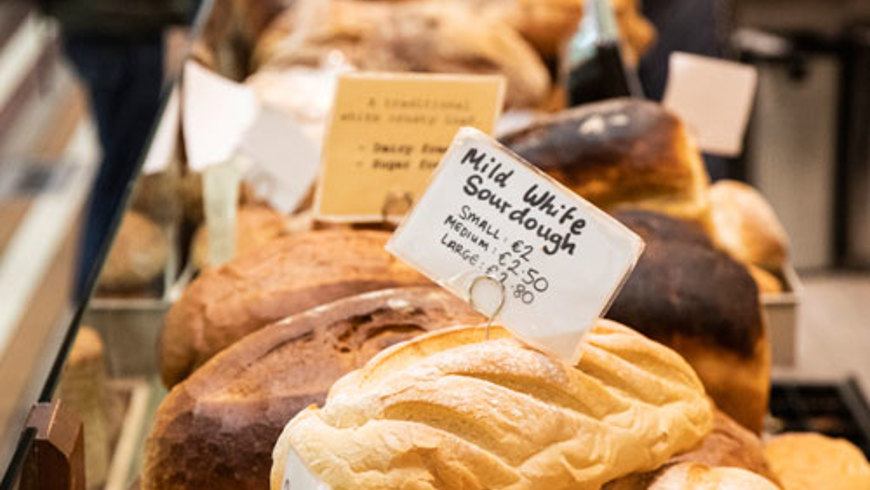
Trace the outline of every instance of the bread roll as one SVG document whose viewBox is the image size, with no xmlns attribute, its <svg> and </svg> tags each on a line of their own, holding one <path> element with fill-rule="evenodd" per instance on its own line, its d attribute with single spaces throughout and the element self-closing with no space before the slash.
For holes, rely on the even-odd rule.
<svg viewBox="0 0 870 490">
<path fill-rule="evenodd" d="M 389 234 L 384 232 L 331 230 L 301 233 L 269 242 L 217 268 L 206 269 L 186 290 L 182 296 L 169 310 L 161 339 L 160 366 L 162 378 L 167 387 L 174 385 L 217 352 L 242 337 L 270 323 L 318 305 L 363 292 L 405 285 L 430 284 L 425 278 L 384 250 Z"/>
<path fill-rule="evenodd" d="M 142 214 L 135 211 L 128 211 L 122 220 L 100 274 L 98 284 L 101 289 L 115 291 L 130 291 L 151 286 L 164 272 L 169 256 L 169 248 L 168 239 L 159 226 Z"/>
<path fill-rule="evenodd" d="M 146 446 L 142 490 L 208 489 L 212 490 L 267 489 L 269 484 L 270 453 L 283 427 L 292 416 L 309 404 L 322 404 L 332 383 L 342 375 L 360 366 L 383 348 L 425 332 L 456 324 L 483 320 L 464 303 L 438 287 L 417 287 L 378 291 L 348 298 L 305 312 L 259 330 L 218 354 L 183 382 L 175 386 L 159 408 Z"/>
<path fill-rule="evenodd" d="M 712 427 L 712 409 L 694 372 L 676 353 L 617 323 L 602 320 L 583 337 L 581 362 L 575 368 L 517 340 L 505 330 L 494 326 L 488 341 L 483 341 L 482 327 L 462 327 L 429 334 L 382 352 L 360 369 L 342 378 L 333 386 L 322 409 L 310 407 L 299 413 L 286 427 L 274 449 L 271 490 L 279 490 L 291 445 L 312 471 L 333 488 L 359 490 L 397 488 L 442 489 L 598 489 L 604 482 L 627 473 L 657 468 L 676 452 L 693 447 Z"/>
<path fill-rule="evenodd" d="M 747 264 L 747 269 L 753 278 L 761 294 L 777 294 L 783 292 L 783 286 L 779 279 L 769 272 L 761 268 L 751 264 Z"/>
<path fill-rule="evenodd" d="M 541 119 L 525 128 L 501 137 L 501 141 L 513 150 L 563 183 L 583 197 L 605 210 L 612 211 L 627 207 L 653 210 L 704 223 L 708 220 L 709 206 L 707 195 L 708 179 L 699 152 L 682 122 L 674 115 L 655 103 L 636 99 L 614 99 L 608 101 L 584 105 Z"/>
<path fill-rule="evenodd" d="M 762 420 L 768 406 L 771 363 L 769 338 L 763 320 L 757 287 L 746 269 L 724 252 L 716 249 L 698 226 L 655 213 L 640 211 L 628 211 L 615 214 L 617 218 L 646 240 L 646 250 L 606 316 L 628 325 L 679 352 L 693 367 L 719 408 L 745 427 L 757 433 L 762 429 Z"/>
<path fill-rule="evenodd" d="M 502 73 L 507 79 L 506 103 L 512 107 L 530 107 L 542 103 L 550 90 L 550 78 L 542 61 L 530 45 L 504 20 L 471 3 L 460 0 L 398 3 L 351 0 L 305 0 L 295 9 L 287 11 L 273 23 L 257 44 L 255 56 L 256 69 L 273 69 L 298 65 L 318 66 L 329 52 L 339 51 L 357 68 L 364 71 L 381 71 L 451 73 Z M 469 19 L 474 19 L 473 27 L 469 26 Z"/>
<path fill-rule="evenodd" d="M 101 488 L 105 483 L 109 468 L 111 428 L 109 421 L 104 345 L 98 333 L 92 327 L 82 326 L 79 330 L 61 373 L 57 396 L 66 411 L 74 415 L 81 422 L 84 435 L 85 471 L 88 488 Z"/>
<path fill-rule="evenodd" d="M 715 183 L 710 190 L 714 236 L 717 244 L 738 260 L 747 264 L 755 265 L 773 272 L 781 272 L 788 261 L 789 240 L 772 207 L 759 192 L 747 184 L 730 180 L 723 180 Z"/>
<path fill-rule="evenodd" d="M 813 433 L 789 433 L 774 438 L 765 445 L 765 453 L 774 472 L 778 475 L 784 490 L 812 490 L 825 489 L 866 490 L 870 489 L 870 465 L 861 450 L 844 439 L 836 439 Z"/>
<path fill-rule="evenodd" d="M 681 463 L 670 465 L 649 475 L 649 479 L 632 486 L 606 487 L 610 490 L 779 490 L 776 485 L 759 475 L 743 469 L 730 467 L 713 467 L 700 463 Z"/>
<path fill-rule="evenodd" d="M 288 218 L 281 213 L 267 207 L 259 206 L 247 206 L 238 208 L 236 218 L 236 256 L 244 255 L 262 244 L 289 234 Z M 191 255 L 194 265 L 198 268 L 205 267 L 208 263 L 208 233 L 205 225 L 201 225 L 195 232 L 191 246 Z"/>
<path fill-rule="evenodd" d="M 608 483 L 602 490 L 647 490 L 661 475 L 670 467 L 684 463 L 699 464 L 711 467 L 730 467 L 743 469 L 759 475 L 774 483 L 779 482 L 767 463 L 761 441 L 758 437 L 741 426 L 717 409 L 714 418 L 714 428 L 698 445 L 691 450 L 671 458 L 665 466 L 650 472 L 633 474 Z"/>
</svg>

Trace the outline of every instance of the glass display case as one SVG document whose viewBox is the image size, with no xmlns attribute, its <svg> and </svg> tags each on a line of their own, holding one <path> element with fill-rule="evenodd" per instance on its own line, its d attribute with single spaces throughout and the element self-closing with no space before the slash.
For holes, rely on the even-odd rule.
<svg viewBox="0 0 870 490">
<path fill-rule="evenodd" d="M 0 465 L 4 476 L 0 489 L 53 487 L 84 489 L 279 488 L 281 476 L 269 478 L 272 449 L 289 417 L 310 404 L 322 404 L 334 379 L 363 365 L 381 349 L 454 322 L 481 320 L 463 304 L 387 256 L 382 243 L 395 226 L 391 222 L 339 224 L 318 221 L 311 215 L 312 190 L 291 214 L 272 209 L 261 175 L 240 171 L 233 191 L 216 196 L 211 177 L 190 168 L 183 71 L 179 62 L 162 95 L 161 109 L 135 179 L 113 197 L 116 214 L 95 271 L 79 270 L 76 250 L 97 161 L 93 125 L 84 114 L 85 103 L 67 67 L 37 50 L 32 65 L 39 78 L 53 80 L 42 104 L 66 104 L 57 118 L 34 110 L 29 125 L 46 127 L 30 151 L 8 144 L 0 110 L 0 295 L 6 302 L 0 313 Z M 870 455 L 870 415 L 864 395 L 870 367 L 856 363 L 848 369 L 808 376 L 802 302 L 819 287 L 812 279 L 807 287 L 787 259 L 770 275 L 778 287 L 758 296 L 754 266 L 730 256 L 714 241 L 714 231 L 676 231 L 700 234 L 704 257 L 716 256 L 710 278 L 731 266 L 738 269 L 736 282 L 695 294 L 703 280 L 670 292 L 656 311 L 662 317 L 688 315 L 698 296 L 709 296 L 719 310 L 695 314 L 700 328 L 724 328 L 710 318 L 718 314 L 750 323 L 763 353 L 720 354 L 744 339 L 704 339 L 700 361 L 679 340 L 655 338 L 657 326 L 642 332 L 685 355 L 699 372 L 726 357 L 734 362 L 718 376 L 723 379 L 753 363 L 750 383 L 764 392 L 764 434 L 809 430 L 847 439 Z M 360 7 L 356 1 L 345 0 L 348 25 L 331 16 L 322 31 L 297 29 L 314 38 L 300 56 L 290 8 L 281 0 L 206 0 L 186 40 L 170 48 L 177 60 L 194 64 L 255 95 L 262 105 L 285 110 L 303 133 L 319 145 L 330 110 L 332 88 L 339 73 L 362 68 L 357 47 L 373 36 L 364 25 L 386 20 L 422 30 L 409 37 L 437 44 L 438 23 L 453 18 L 435 8 L 419 13 L 406 6 Z M 402 66 L 409 71 L 457 70 L 502 70 L 515 86 L 528 76 L 462 50 L 461 61 Z M 551 92 L 521 114 L 509 105 L 529 94 L 508 95 L 508 114 L 550 129 L 560 88 L 550 85 Z M 228 239 L 236 260 L 217 266 L 209 244 Z M 558 53 L 530 40 L 529 51 L 555 64 Z M 381 56 L 412 56 L 404 48 L 381 44 L 373 42 Z M 733 312 L 748 287 L 752 290 L 752 313 Z M 643 172 L 635 167 L 615 182 L 600 184 L 617 188 Z M 34 456 L 35 447 L 57 447 L 55 460 Z M 638 20 L 626 21 L 620 6 L 615 14 L 623 30 Z M 821 325 L 819 303 L 811 302 L 812 321 Z M 582 12 L 558 12 L 578 26 Z M 540 69 L 557 83 L 558 73 L 540 62 Z M 408 17 L 379 17 L 395 7 Z M 64 476 L 48 484 L 38 471 Z M 642 294 L 665 296 L 656 283 Z M 256 166 L 233 153 L 231 164 Z M 581 186 L 555 171 L 577 193 Z M 48 46 L 56 33 L 39 31 Z M 522 380 L 501 384 L 522 391 Z M 547 391 L 533 396 L 565 400 Z M 574 158 L 568 150 L 552 158 Z M 409 34 L 398 27 L 392 37 Z M 625 209 L 605 208 L 617 216 Z"/>
</svg>

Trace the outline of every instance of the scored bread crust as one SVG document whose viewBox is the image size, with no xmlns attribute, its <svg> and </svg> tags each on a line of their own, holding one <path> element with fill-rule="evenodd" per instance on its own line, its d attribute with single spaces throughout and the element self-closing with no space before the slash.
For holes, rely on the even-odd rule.
<svg viewBox="0 0 870 490">
<path fill-rule="evenodd" d="M 707 196 L 709 181 L 698 150 L 680 119 L 656 103 L 634 99 L 614 99 L 607 101 L 583 105 L 539 120 L 531 125 L 502 137 L 501 142 L 591 202 L 608 211 L 629 207 L 655 210 L 708 225 L 709 203 Z"/>
<path fill-rule="evenodd" d="M 311 407 L 299 413 L 286 427 L 273 452 L 272 490 L 279 490 L 291 445 L 313 472 L 335 490 L 399 488 L 408 489 L 598 489 L 604 482 L 631 472 L 655 469 L 675 453 L 693 447 L 712 427 L 712 408 L 695 373 L 678 354 L 617 323 L 602 320 L 583 337 L 581 359 L 575 368 L 518 340 L 502 328 L 493 326 L 487 342 L 481 327 L 459 327 L 429 334 L 382 352 L 363 367 L 336 381 L 322 409 Z"/>
<path fill-rule="evenodd" d="M 361 365 L 384 348 L 431 330 L 484 320 L 464 302 L 438 287 L 401 288 L 372 292 L 343 299 L 299 314 L 261 329 L 219 353 L 187 379 L 174 387 L 159 407 L 146 445 L 142 490 L 181 490 L 195 488 L 214 490 L 268 489 L 271 451 L 286 422 L 300 410 L 313 403 L 323 403 L 329 388 L 336 379 Z"/>
<path fill-rule="evenodd" d="M 206 269 L 185 291 L 168 312 L 161 339 L 160 368 L 164 384 L 170 388 L 216 353 L 244 336 L 270 323 L 313 307 L 356 294 L 393 287 L 432 284 L 421 275 L 383 249 L 391 234 L 378 231 L 325 230 L 300 233 L 268 242 L 220 267 Z"/>
</svg>

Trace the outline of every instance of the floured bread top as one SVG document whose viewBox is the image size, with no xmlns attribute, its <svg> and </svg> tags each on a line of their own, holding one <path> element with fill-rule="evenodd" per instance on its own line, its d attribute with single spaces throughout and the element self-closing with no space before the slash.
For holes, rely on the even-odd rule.
<svg viewBox="0 0 870 490">
<path fill-rule="evenodd" d="M 221 351 L 185 380 L 174 387 L 158 408 L 146 446 L 141 490 L 182 490 L 187 489 L 230 490 L 262 488 L 268 486 L 271 452 L 284 426 L 296 413 L 312 404 L 322 404 L 331 385 L 343 375 L 361 366 L 383 349 L 427 332 L 447 327 L 483 321 L 465 302 L 440 288 L 430 286 L 389 289 L 349 297 L 315 308 L 262 328 Z"/>
<path fill-rule="evenodd" d="M 462 327 L 431 333 L 387 350 L 334 384 L 322 409 L 311 407 L 299 413 L 286 427 L 273 453 L 272 490 L 279 490 L 291 444 L 307 466 L 335 490 L 400 488 L 429 489 L 598 489 L 603 483 L 628 473 L 656 469 L 675 453 L 693 447 L 712 428 L 713 410 L 695 373 L 678 354 L 621 325 L 603 319 L 583 337 L 581 361 L 575 368 L 512 337 L 507 331 L 494 326 L 487 341 L 481 327 Z"/>
</svg>

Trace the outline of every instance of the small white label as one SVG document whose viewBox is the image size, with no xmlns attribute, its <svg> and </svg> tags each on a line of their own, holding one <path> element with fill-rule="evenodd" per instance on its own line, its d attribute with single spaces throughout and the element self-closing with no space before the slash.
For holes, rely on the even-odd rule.
<svg viewBox="0 0 870 490">
<path fill-rule="evenodd" d="M 160 121 L 152 139 L 143 167 L 143 173 L 147 175 L 162 172 L 168 168 L 176 147 L 180 121 L 180 110 L 179 91 L 176 86 L 172 91 L 161 115 Z"/>
<path fill-rule="evenodd" d="M 185 147 L 190 168 L 198 173 L 209 166 L 227 162 L 235 153 L 244 133 L 254 120 L 258 111 L 258 102 L 251 89 L 215 74 L 193 61 L 188 61 L 184 66 L 182 121 L 184 132 Z"/>
<path fill-rule="evenodd" d="M 300 128 L 291 117 L 276 109 L 263 107 L 252 125 L 245 133 L 241 142 L 240 151 L 252 160 L 253 165 L 245 172 L 245 180 L 252 185 L 256 194 L 266 198 L 276 210 L 286 213 L 293 212 L 312 187 L 318 171 L 320 161 L 318 149 L 313 141 Z"/>
<path fill-rule="evenodd" d="M 291 446 L 288 456 L 282 481 L 282 486 L 281 490 L 331 490 L 330 486 L 320 480 L 311 472 Z"/>
<path fill-rule="evenodd" d="M 675 52 L 670 56 L 668 81 L 663 102 L 664 106 L 678 115 L 696 135 L 701 151 L 725 156 L 736 156 L 741 153 L 744 134 L 752 108 L 757 82 L 757 71 L 754 66 L 679 52 Z"/>
<path fill-rule="evenodd" d="M 462 128 L 443 157 L 422 197 L 387 245 L 388 250 L 455 294 L 468 300 L 470 287 L 475 282 L 474 303 L 485 315 L 494 313 L 501 298 L 501 289 L 492 281 L 474 281 L 481 276 L 493 276 L 504 288 L 504 303 L 497 320 L 524 338 L 532 340 L 566 360 L 573 361 L 580 336 L 607 307 L 636 263 L 643 249 L 643 241 L 619 222 L 530 165 L 488 136 L 472 128 Z"/>
</svg>

